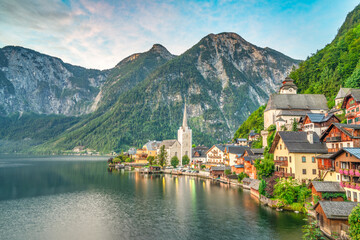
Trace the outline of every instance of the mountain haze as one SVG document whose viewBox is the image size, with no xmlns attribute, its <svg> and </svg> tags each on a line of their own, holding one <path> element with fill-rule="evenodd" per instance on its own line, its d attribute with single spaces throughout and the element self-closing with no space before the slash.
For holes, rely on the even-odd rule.
<svg viewBox="0 0 360 240">
<path fill-rule="evenodd" d="M 170 54 L 162 47 L 155 45 L 162 55 L 157 58 L 162 65 L 158 67 L 140 67 L 136 64 L 125 71 L 122 64 L 141 59 L 141 56 L 133 55 L 117 64 L 118 69 L 112 71 L 102 89 L 102 97 L 98 109 L 88 118 L 74 126 L 71 131 L 40 147 L 39 149 L 71 149 L 75 146 L 82 145 L 102 151 L 120 150 L 130 146 L 139 146 L 152 138 L 159 140 L 176 137 L 176 131 L 180 125 L 183 112 L 183 106 L 186 100 L 188 107 L 189 124 L 193 131 L 193 139 L 196 144 L 212 144 L 216 142 L 228 140 L 236 129 L 247 117 L 254 110 L 267 101 L 269 94 L 277 90 L 281 82 L 299 62 L 269 48 L 261 48 L 249 43 L 235 33 L 209 34 L 186 52 L 176 57 Z M 142 75 L 137 70 L 151 69 Z M 134 76 L 123 80 L 123 76 Z M 138 77 L 140 75 L 147 78 Z"/>
</svg>

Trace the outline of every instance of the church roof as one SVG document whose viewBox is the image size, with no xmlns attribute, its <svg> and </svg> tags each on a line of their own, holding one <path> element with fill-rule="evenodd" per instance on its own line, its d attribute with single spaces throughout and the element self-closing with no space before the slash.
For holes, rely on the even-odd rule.
<svg viewBox="0 0 360 240">
<path fill-rule="evenodd" d="M 290 89 L 288 88 L 298 89 L 296 85 L 294 84 L 293 79 L 289 78 L 291 77 L 286 77 L 281 88 L 279 89 Z"/>
<path fill-rule="evenodd" d="M 145 144 L 145 145 L 147 149 L 147 150 L 152 151 L 157 149 L 161 143 L 161 141 L 150 141 Z"/>
<path fill-rule="evenodd" d="M 266 111 L 274 109 L 285 110 L 328 110 L 327 101 L 324 95 L 320 94 L 274 94 L 270 96 L 265 112 Z"/>
<path fill-rule="evenodd" d="M 165 140 L 161 142 L 159 147 L 163 146 L 164 144 L 166 149 L 167 148 L 168 148 L 172 146 L 177 142 L 179 141 L 175 139 L 170 139 L 172 140 Z"/>
</svg>

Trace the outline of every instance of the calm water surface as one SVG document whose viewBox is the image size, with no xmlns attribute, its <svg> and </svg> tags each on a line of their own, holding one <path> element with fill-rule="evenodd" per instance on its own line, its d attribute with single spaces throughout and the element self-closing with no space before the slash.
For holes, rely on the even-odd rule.
<svg viewBox="0 0 360 240">
<path fill-rule="evenodd" d="M 2 156 L 0 160 L 0 239 L 129 239 L 276 239 L 301 239 L 301 227 L 305 224 L 304 215 L 290 213 L 278 212 L 258 204 L 248 191 L 192 177 L 152 176 L 143 176 L 137 173 L 121 172 L 108 172 L 104 158 L 74 157 L 46 157 L 30 158 Z"/>
</svg>

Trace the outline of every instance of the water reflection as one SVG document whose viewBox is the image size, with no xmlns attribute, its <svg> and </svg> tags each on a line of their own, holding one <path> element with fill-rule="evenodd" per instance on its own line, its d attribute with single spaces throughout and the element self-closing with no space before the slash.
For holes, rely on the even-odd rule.
<svg viewBox="0 0 360 240">
<path fill-rule="evenodd" d="M 0 179 L 0 225 L 2 230 L 1 239 L 152 239 L 293 239 L 301 239 L 302 216 L 291 213 L 280 213 L 259 205 L 246 190 L 194 177 L 163 175 L 142 175 L 138 173 L 114 170 L 109 171 L 103 161 L 72 161 L 55 159 L 56 161 L 17 159 L 0 160 Z"/>
</svg>

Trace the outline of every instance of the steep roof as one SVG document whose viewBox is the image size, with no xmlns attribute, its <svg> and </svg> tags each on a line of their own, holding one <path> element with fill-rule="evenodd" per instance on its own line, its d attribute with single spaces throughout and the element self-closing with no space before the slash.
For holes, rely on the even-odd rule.
<svg viewBox="0 0 360 240">
<path fill-rule="evenodd" d="M 346 95 L 343 102 L 342 107 L 342 108 L 346 108 L 346 104 L 348 100 L 348 98 L 349 100 L 352 96 L 356 102 L 360 102 L 360 89 L 351 89 Z"/>
<path fill-rule="evenodd" d="M 249 187 L 255 190 L 259 190 L 259 186 L 261 181 L 257 179 L 252 179 L 251 184 L 250 182 Z"/>
<path fill-rule="evenodd" d="M 150 141 L 145 144 L 146 148 L 150 151 L 156 150 L 159 146 L 161 143 L 161 141 Z"/>
<path fill-rule="evenodd" d="M 296 85 L 296 83 L 295 85 L 293 81 L 295 81 L 289 77 L 286 77 L 284 81 L 283 80 L 283 84 L 280 89 L 290 89 L 288 88 L 298 89 Z"/>
<path fill-rule="evenodd" d="M 327 101 L 324 95 L 320 94 L 274 94 L 270 96 L 265 112 L 266 111 L 274 109 L 292 110 L 296 109 L 303 110 L 328 110 Z"/>
<path fill-rule="evenodd" d="M 307 115 L 309 118 L 311 122 L 316 123 L 320 123 L 328 121 L 331 117 L 335 116 L 337 118 L 334 114 L 331 114 L 333 113 L 327 115 L 327 117 L 325 114 L 319 113 L 308 113 Z"/>
<path fill-rule="evenodd" d="M 347 220 L 353 208 L 357 206 L 358 203 L 356 202 L 335 201 L 334 201 L 320 201 L 313 207 L 315 208 L 320 204 L 325 214 L 328 219 L 334 219 Z"/>
<path fill-rule="evenodd" d="M 323 141 L 326 136 L 330 133 L 331 129 L 335 127 L 339 129 L 341 131 L 348 136 L 353 139 L 360 139 L 360 136 L 354 136 L 352 132 L 351 132 L 346 129 L 360 130 L 360 125 L 350 124 L 333 123 L 323 132 L 320 138 L 321 141 Z"/>
<path fill-rule="evenodd" d="M 340 88 L 335 98 L 335 99 L 344 98 L 351 89 L 352 88 Z"/>
<path fill-rule="evenodd" d="M 355 157 L 359 159 L 360 159 L 360 148 L 350 148 L 344 147 L 346 148 L 343 148 L 336 152 L 329 158 L 334 159 L 337 157 L 341 154 L 345 152 L 347 152 L 354 156 Z"/>
<path fill-rule="evenodd" d="M 313 185 L 316 191 L 319 192 L 345 192 L 345 190 L 341 187 L 339 182 L 325 181 L 312 181 L 310 185 Z"/>
<path fill-rule="evenodd" d="M 246 146 L 227 146 L 225 147 L 228 153 L 237 154 L 243 154 L 246 150 L 250 150 L 250 148 Z"/>
<path fill-rule="evenodd" d="M 320 142 L 318 136 L 314 131 L 313 136 L 313 143 L 308 142 L 307 133 L 305 132 L 296 132 L 284 131 L 280 131 L 276 133 L 274 140 L 269 152 L 273 153 L 278 143 L 280 138 L 282 139 L 290 153 L 316 153 L 323 154 L 328 152 L 327 148 L 325 144 Z"/>
<path fill-rule="evenodd" d="M 252 153 L 256 155 L 257 154 L 263 154 L 264 152 L 264 148 L 252 148 L 250 149 Z"/>
<path fill-rule="evenodd" d="M 173 140 L 165 140 L 160 143 L 159 147 L 163 146 L 164 144 L 166 149 L 167 148 L 168 148 L 172 146 L 177 142 L 179 142 L 175 139 L 171 139 Z"/>
</svg>

